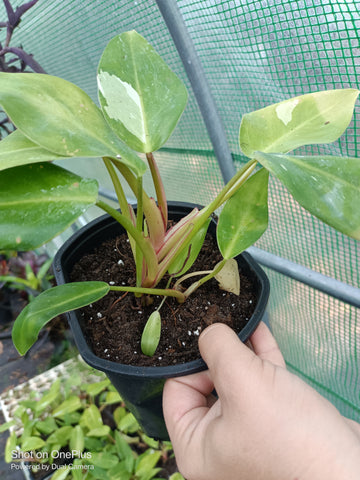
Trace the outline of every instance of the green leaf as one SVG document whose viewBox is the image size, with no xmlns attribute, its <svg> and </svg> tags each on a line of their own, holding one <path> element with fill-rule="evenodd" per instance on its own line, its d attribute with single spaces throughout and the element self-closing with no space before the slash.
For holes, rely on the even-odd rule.
<svg viewBox="0 0 360 480">
<path fill-rule="evenodd" d="M 42 411 L 59 397 L 60 387 L 60 379 L 59 379 L 54 382 L 49 391 L 47 394 L 43 395 L 41 399 L 37 401 L 35 406 L 35 410 L 37 414 Z"/>
<path fill-rule="evenodd" d="M 112 468 L 108 470 L 109 478 L 109 479 L 114 480 L 131 480 L 132 476 L 132 472 L 128 472 L 126 462 L 120 462 L 119 464 Z"/>
<path fill-rule="evenodd" d="M 333 142 L 343 133 L 349 124 L 353 113 L 354 105 L 360 90 L 352 89 L 344 89 L 342 90 L 331 90 L 312 93 L 292 98 L 256 111 L 243 116 L 240 127 L 240 146 L 245 155 L 252 157 L 255 151 L 285 153 L 303 145 Z"/>
<path fill-rule="evenodd" d="M 12 121 L 24 135 L 36 144 L 62 157 L 84 157 L 121 156 L 121 161 L 131 168 L 138 176 L 146 172 L 146 165 L 138 156 L 121 141 L 109 127 L 100 110 L 85 92 L 75 85 L 63 79 L 51 75 L 19 73 L 16 77 L 10 73 L 0 73 L 0 103 Z"/>
<path fill-rule="evenodd" d="M 71 472 L 72 470 L 70 466 L 66 465 L 61 465 L 63 466 L 59 466 L 55 472 L 51 477 L 52 480 L 65 480 Z"/>
<path fill-rule="evenodd" d="M 15 131 L 3 139 L 0 143 L 0 170 L 3 170 L 17 166 L 34 163 L 51 161 L 59 159 L 63 157 L 47 150 L 34 143 L 22 134 L 20 130 L 15 130 Z"/>
<path fill-rule="evenodd" d="M 211 219 L 209 218 L 206 222 L 195 235 L 190 241 L 185 242 L 185 248 L 179 252 L 171 263 L 168 269 L 169 274 L 173 275 L 176 277 L 185 274 L 193 264 L 197 257 L 202 247 L 208 228 Z"/>
<path fill-rule="evenodd" d="M 16 450 L 17 444 L 17 440 L 18 440 L 15 432 L 12 432 L 8 438 L 6 442 L 4 457 L 6 462 L 10 464 L 13 459 L 13 451 Z"/>
<path fill-rule="evenodd" d="M 126 408 L 121 406 L 119 407 L 118 407 L 114 410 L 113 415 L 115 423 L 118 425 L 118 424 L 123 417 L 127 414 Z"/>
<path fill-rule="evenodd" d="M 87 385 L 82 386 L 82 387 L 89 395 L 94 396 L 98 395 L 99 394 L 109 386 L 110 382 L 111 381 L 107 379 L 96 383 L 92 383 Z"/>
<path fill-rule="evenodd" d="M 6 422 L 0 425 L 0 433 L 2 433 L 4 432 L 16 424 L 17 423 L 13 420 Z"/>
<path fill-rule="evenodd" d="M 57 424 L 54 418 L 52 417 L 47 417 L 46 419 L 42 421 L 38 421 L 36 424 L 36 430 L 45 435 L 49 435 L 53 432 L 58 428 Z"/>
<path fill-rule="evenodd" d="M 50 435 L 47 439 L 47 444 L 54 444 L 59 445 L 62 447 L 68 444 L 68 442 L 72 433 L 73 427 L 71 426 L 64 426 L 62 427 L 61 427 Z M 69 405 L 74 404 L 75 404 L 75 402 L 72 397 L 69 403 L 65 404 L 62 408 L 65 410 L 69 408 Z"/>
<path fill-rule="evenodd" d="M 122 401 L 121 397 L 118 392 L 107 392 L 104 401 L 101 403 L 104 405 L 109 405 L 121 402 Z"/>
<path fill-rule="evenodd" d="M 307 210 L 324 222 L 343 233 L 360 241 L 360 159 L 348 157 L 316 156 L 298 156 L 275 154 L 268 154 L 257 152 L 255 155 L 257 160 L 283 183 L 296 200 Z"/>
<path fill-rule="evenodd" d="M 39 449 L 45 446 L 45 441 L 38 437 L 32 436 L 28 436 L 30 437 L 27 437 L 22 441 L 21 448 L 22 451 L 29 451 Z"/>
<path fill-rule="evenodd" d="M 178 472 L 175 473 L 169 477 L 169 480 L 185 480 L 183 476 Z"/>
<path fill-rule="evenodd" d="M 147 41 L 135 31 L 128 31 L 113 38 L 106 47 L 101 58 L 98 70 L 99 99 L 105 117 L 111 127 L 124 142 L 136 151 L 143 152 L 152 152 L 160 148 L 168 139 L 175 127 L 185 107 L 187 100 L 187 91 L 181 80 L 171 71 L 164 61 Z"/>
<path fill-rule="evenodd" d="M 52 415 L 55 417 L 63 417 L 66 415 L 76 411 L 82 407 L 81 401 L 79 397 L 75 395 L 71 396 L 70 396 L 56 408 L 53 410 Z"/>
<path fill-rule="evenodd" d="M 265 169 L 261 169 L 251 176 L 226 203 L 220 215 L 217 228 L 217 239 L 220 251 L 225 259 L 229 259 L 235 257 L 259 239 L 266 229 L 268 224 L 267 190 L 268 188 L 268 173 Z"/>
<path fill-rule="evenodd" d="M 125 433 L 135 433 L 140 428 L 138 423 L 136 419 L 132 413 L 128 413 L 121 419 L 117 426 L 119 430 Z"/>
<path fill-rule="evenodd" d="M 141 349 L 144 354 L 151 357 L 155 352 L 160 340 L 161 332 L 161 317 L 158 309 L 152 313 L 148 319 L 143 331 L 141 339 Z"/>
<path fill-rule="evenodd" d="M 82 452 L 83 452 L 84 448 L 84 434 L 82 429 L 80 425 L 76 425 L 71 432 L 69 446 L 71 451 Z"/>
<path fill-rule="evenodd" d="M 109 290 L 109 285 L 104 282 L 78 282 L 70 283 L 52 288 L 43 292 L 25 307 L 17 318 L 13 326 L 12 332 L 12 336 L 15 347 L 21 355 L 25 354 L 35 342 L 41 329 L 53 318 L 68 311 L 83 307 L 98 300 L 107 294 Z"/>
<path fill-rule="evenodd" d="M 114 467 L 118 464 L 119 460 L 117 456 L 104 452 L 92 452 L 92 456 L 88 459 L 89 463 L 104 469 L 109 469 Z"/>
<path fill-rule="evenodd" d="M 102 425 L 102 426 L 94 428 L 91 429 L 87 434 L 88 437 L 103 437 L 109 434 L 110 432 L 110 427 L 107 425 Z"/>
<path fill-rule="evenodd" d="M 99 410 L 96 405 L 93 404 L 86 408 L 86 409 L 83 413 L 82 417 L 80 421 L 80 424 L 87 427 L 90 430 L 94 428 L 100 427 L 103 426 L 103 423 L 100 411 Z"/>
<path fill-rule="evenodd" d="M 125 460 L 129 457 L 130 458 L 128 466 L 128 471 L 132 471 L 134 461 L 134 457 L 133 452 L 131 448 L 123 437 L 123 435 L 115 429 L 115 444 L 117 451 L 118 454 L 121 460 Z"/>
<path fill-rule="evenodd" d="M 22 166 L 8 169 L 0 173 L 0 245 L 3 250 L 31 250 L 50 240 L 71 225 L 87 208 L 95 203 L 97 199 L 98 186 L 96 180 L 84 179 L 55 165 L 48 163 Z"/>
<path fill-rule="evenodd" d="M 147 473 L 151 472 L 152 470 L 158 462 L 161 456 L 161 452 L 152 450 L 153 449 L 148 449 L 142 454 L 138 458 L 136 467 L 135 472 L 138 477 L 141 478 L 145 477 Z"/>
</svg>

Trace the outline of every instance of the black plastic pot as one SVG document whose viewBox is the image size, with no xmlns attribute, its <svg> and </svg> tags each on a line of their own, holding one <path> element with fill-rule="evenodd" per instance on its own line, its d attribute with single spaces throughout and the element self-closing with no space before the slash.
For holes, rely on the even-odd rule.
<svg viewBox="0 0 360 480">
<path fill-rule="evenodd" d="M 173 377 L 188 375 L 206 369 L 206 364 L 200 359 L 187 363 L 163 367 L 139 367 L 120 364 L 97 357 L 91 349 L 83 332 L 82 320 L 75 311 L 67 314 L 70 325 L 79 351 L 84 360 L 93 367 L 105 373 L 118 391 L 129 409 L 134 415 L 148 436 L 163 440 L 169 439 L 162 413 L 162 393 L 165 379 Z M 54 270 L 57 283 L 62 284 L 69 282 L 69 276 L 74 264 L 84 255 L 92 251 L 104 241 L 115 237 L 125 231 L 112 217 L 106 215 L 95 220 L 80 230 L 66 242 L 58 252 L 54 261 Z M 237 258 L 240 270 L 254 280 L 258 301 L 253 314 L 244 329 L 239 332 L 238 336 L 243 341 L 247 340 L 263 317 L 268 299 L 269 293 L 269 282 L 264 272 L 246 251 Z M 173 202 L 169 204 L 169 218 L 178 221 L 193 209 L 196 205 L 186 203 Z M 209 227 L 209 232 L 215 235 L 216 229 L 216 224 L 213 220 Z"/>
</svg>

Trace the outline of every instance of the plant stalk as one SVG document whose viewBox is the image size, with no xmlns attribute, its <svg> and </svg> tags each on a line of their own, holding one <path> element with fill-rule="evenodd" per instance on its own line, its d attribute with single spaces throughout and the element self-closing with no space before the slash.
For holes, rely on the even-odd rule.
<svg viewBox="0 0 360 480">
<path fill-rule="evenodd" d="M 147 266 L 147 278 L 148 282 L 153 282 L 156 277 L 158 269 L 158 264 L 155 252 L 149 240 L 143 237 L 142 233 L 138 231 L 131 221 L 115 209 L 106 203 L 100 200 L 99 199 L 96 203 L 97 206 L 101 208 L 110 215 L 124 227 L 134 239 L 139 246 L 144 256 L 145 261 Z"/>
<path fill-rule="evenodd" d="M 183 303 L 186 299 L 185 295 L 181 292 L 173 289 L 167 289 L 145 288 L 140 287 L 118 286 L 110 286 L 110 290 L 114 291 L 129 292 L 144 294 L 153 295 L 166 296 L 175 297 L 179 303 Z"/>
</svg>

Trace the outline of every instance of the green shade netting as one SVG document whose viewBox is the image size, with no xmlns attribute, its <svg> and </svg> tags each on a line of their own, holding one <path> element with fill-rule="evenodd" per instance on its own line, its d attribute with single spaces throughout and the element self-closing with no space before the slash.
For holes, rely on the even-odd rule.
<svg viewBox="0 0 360 480">
<path fill-rule="evenodd" d="M 242 114 L 293 96 L 324 89 L 360 87 L 360 3 L 356 0 L 264 0 L 258 1 L 246 0 L 178 0 L 178 5 L 201 61 L 220 113 L 237 168 L 243 160 L 238 145 L 238 129 Z M 135 29 L 148 39 L 171 67 L 191 89 L 175 47 L 154 1 L 100 0 L 51 0 L 41 0 L 25 16 L 13 40 L 29 51 L 48 73 L 62 77 L 77 84 L 97 101 L 95 72 L 100 55 L 110 38 L 123 31 Z M 272 286 L 269 311 L 271 325 L 290 368 L 305 379 L 327 397 L 347 416 L 360 421 L 360 321 L 359 310 L 277 273 L 267 270 Z M 270 227 L 258 243 L 258 247 L 354 286 L 360 287 L 360 264 L 359 243 L 335 232 L 305 212 L 275 179 L 270 182 Z M 170 199 L 206 203 L 222 185 L 221 174 L 196 102 L 191 94 L 189 104 L 175 133 L 157 156 Z M 327 153 L 360 156 L 360 105 L 358 101 L 353 122 L 343 137 L 336 144 L 306 149 L 314 154 Z M 111 188 L 106 174 L 98 160 L 81 160 L 68 162 L 69 168 L 83 175 L 95 174 L 104 188 Z M 4 20 L 4 8 L 1 3 L 0 12 Z"/>
</svg>

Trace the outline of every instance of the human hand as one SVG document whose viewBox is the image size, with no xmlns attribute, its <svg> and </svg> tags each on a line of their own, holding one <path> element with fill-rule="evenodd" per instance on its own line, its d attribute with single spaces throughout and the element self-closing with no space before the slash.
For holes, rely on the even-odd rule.
<svg viewBox="0 0 360 480">
<path fill-rule="evenodd" d="M 199 339 L 200 352 L 210 370 L 191 375 L 168 380 L 164 387 L 163 406 L 165 419 L 179 469 L 187 480 L 360 480 L 360 425 L 341 416 L 334 406 L 300 379 L 286 370 L 284 360 L 274 338 L 265 324 L 261 323 L 250 339 L 251 349 L 244 345 L 230 328 L 222 324 L 213 324 L 202 333 Z M 217 401 L 211 393 L 215 387 L 218 397 Z"/>
</svg>

